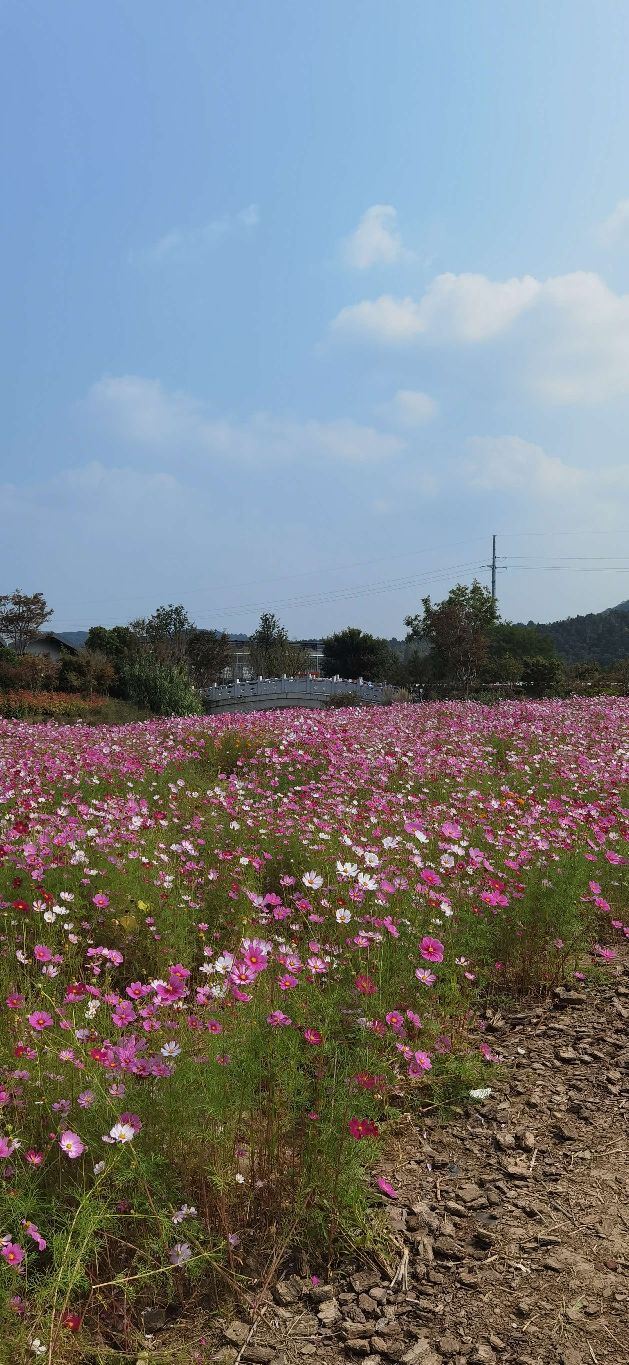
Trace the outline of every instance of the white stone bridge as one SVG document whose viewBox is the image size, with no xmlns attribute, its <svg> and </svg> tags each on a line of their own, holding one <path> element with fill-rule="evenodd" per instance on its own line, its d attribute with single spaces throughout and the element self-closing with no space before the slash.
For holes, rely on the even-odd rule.
<svg viewBox="0 0 629 1365">
<path fill-rule="evenodd" d="M 275 679 L 262 679 L 224 684 L 216 684 L 206 689 L 204 695 L 206 712 L 212 714 L 226 712 L 246 712 L 295 707 L 319 708 L 331 697 L 352 694 L 365 704 L 390 701 L 395 691 L 389 686 L 332 678 L 301 677 L 295 678 L 282 677 Z"/>
</svg>

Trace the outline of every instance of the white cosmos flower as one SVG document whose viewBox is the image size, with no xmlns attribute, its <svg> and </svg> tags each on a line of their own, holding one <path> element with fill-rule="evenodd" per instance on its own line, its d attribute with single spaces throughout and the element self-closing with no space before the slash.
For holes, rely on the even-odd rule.
<svg viewBox="0 0 629 1365">
<path fill-rule="evenodd" d="M 175 1057 L 181 1054 L 181 1047 L 174 1041 L 170 1041 L 164 1044 L 160 1050 L 162 1056 L 167 1057 Z"/>
<path fill-rule="evenodd" d="M 341 877 L 348 877 L 352 878 L 356 876 L 358 872 L 358 865 L 354 863 L 350 862 L 343 863 L 338 860 L 336 864 L 337 871 Z"/>
<path fill-rule="evenodd" d="M 363 872 L 359 872 L 356 880 L 358 885 L 364 890 L 375 891 L 378 885 L 376 879 Z"/>
<path fill-rule="evenodd" d="M 380 861 L 377 855 L 373 852 L 367 851 L 364 855 L 364 861 L 367 866 L 374 867 L 378 867 Z"/>
<path fill-rule="evenodd" d="M 116 1123 L 110 1130 L 109 1135 L 103 1138 L 103 1141 L 120 1145 L 123 1145 L 133 1140 L 135 1134 L 135 1130 L 130 1124 L 124 1123 Z"/>
<path fill-rule="evenodd" d="M 352 917 L 350 911 L 345 908 L 338 908 L 335 914 L 335 917 L 338 923 L 342 924 L 346 924 L 350 922 Z"/>
<path fill-rule="evenodd" d="M 302 882 L 307 888 L 315 890 L 319 889 L 323 884 L 323 878 L 315 870 L 303 873 Z"/>
</svg>

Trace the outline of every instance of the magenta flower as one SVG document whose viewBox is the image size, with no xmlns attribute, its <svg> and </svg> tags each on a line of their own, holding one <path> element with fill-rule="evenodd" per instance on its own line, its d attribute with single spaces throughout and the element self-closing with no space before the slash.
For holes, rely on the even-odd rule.
<svg viewBox="0 0 629 1365">
<path fill-rule="evenodd" d="M 355 978 L 354 985 L 357 992 L 364 995 L 374 995 L 377 991 L 377 986 L 366 973 L 361 973 Z"/>
<path fill-rule="evenodd" d="M 8 1241 L 0 1247 L 0 1253 L 11 1267 L 17 1268 L 25 1258 L 25 1250 L 18 1244 Z"/>
<path fill-rule="evenodd" d="M 380 1177 L 376 1182 L 379 1190 L 388 1197 L 392 1199 L 398 1199 L 399 1195 L 390 1182 L 384 1178 Z"/>
<path fill-rule="evenodd" d="M 313 1028 L 308 1028 L 304 1030 L 304 1038 L 310 1045 L 320 1045 L 323 1041 L 323 1036 L 319 1031 Z"/>
<path fill-rule="evenodd" d="M 609 963 L 617 958 L 617 952 L 613 949 L 596 944 L 594 950 L 595 955 L 598 957 L 600 961 Z"/>
<path fill-rule="evenodd" d="M 348 1128 L 351 1135 L 355 1140 L 360 1140 L 371 1137 L 376 1138 L 379 1134 L 379 1130 L 375 1122 L 367 1118 L 361 1119 L 354 1117 L 348 1122 Z"/>
<path fill-rule="evenodd" d="M 47 1011 L 37 1011 L 28 1015 L 28 1022 L 35 1031 L 42 1031 L 47 1028 L 52 1027 L 54 1022 L 52 1017 Z"/>
<path fill-rule="evenodd" d="M 408 1074 L 412 1077 L 416 1077 L 422 1074 L 423 1072 L 431 1069 L 432 1065 L 430 1057 L 424 1051 L 415 1051 L 412 1055 L 408 1068 Z"/>
<path fill-rule="evenodd" d="M 66 1130 L 60 1134 L 59 1145 L 69 1158 L 74 1160 L 81 1156 L 85 1149 L 85 1145 L 77 1134 L 70 1130 Z"/>
<path fill-rule="evenodd" d="M 427 961 L 437 964 L 443 962 L 444 952 L 444 946 L 440 941 L 429 936 L 424 936 L 421 941 L 419 947 L 420 955 Z"/>
</svg>

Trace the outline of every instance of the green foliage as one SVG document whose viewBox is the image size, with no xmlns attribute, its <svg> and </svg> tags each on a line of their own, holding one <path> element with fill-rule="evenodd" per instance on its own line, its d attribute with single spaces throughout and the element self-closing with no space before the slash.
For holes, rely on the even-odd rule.
<svg viewBox="0 0 629 1365">
<path fill-rule="evenodd" d="M 344 678 L 357 679 L 361 677 L 368 681 L 379 682 L 388 681 L 394 669 L 395 664 L 388 642 L 384 639 L 376 637 L 356 627 L 349 627 L 327 638 L 324 643 L 324 653 L 323 670 L 325 676 L 330 677 L 337 675 Z"/>
<path fill-rule="evenodd" d="M 534 657 L 555 658 L 557 653 L 553 640 L 534 627 L 496 620 L 490 627 L 488 641 L 488 649 L 491 658 L 499 661 L 507 657 L 521 662 Z"/>
<path fill-rule="evenodd" d="M 130 623 L 129 629 L 134 633 L 141 646 L 150 648 L 161 662 L 171 664 L 182 663 L 186 659 L 189 637 L 195 627 L 182 604 L 160 605 L 151 617 L 138 619 Z"/>
<path fill-rule="evenodd" d="M 422 639 L 430 644 L 433 675 L 438 679 L 449 681 L 466 691 L 473 685 L 488 657 L 490 632 L 497 619 L 497 609 L 490 592 L 475 579 L 471 586 L 457 584 L 442 602 L 433 606 L 429 595 L 422 600 L 423 613 L 404 619 L 409 632 L 408 639 Z"/>
<path fill-rule="evenodd" d="M 309 664 L 308 654 L 298 645 L 290 641 L 287 632 L 273 613 L 263 613 L 258 626 L 250 639 L 251 666 L 254 674 L 264 677 L 294 676 L 307 671 Z"/>
<path fill-rule="evenodd" d="M 186 715 L 199 714 L 202 709 L 201 700 L 186 670 L 180 666 L 162 663 L 151 652 L 124 660 L 119 667 L 120 684 L 125 698 L 140 707 L 146 708 L 157 715 Z"/>
<path fill-rule="evenodd" d="M 228 635 L 223 632 L 195 628 L 188 637 L 186 650 L 188 663 L 197 685 L 204 687 L 221 680 L 230 663 L 231 656 Z"/>
<path fill-rule="evenodd" d="M 129 626 L 116 626 L 109 629 L 101 626 L 92 626 L 88 632 L 84 647 L 87 651 L 104 655 L 116 663 L 138 652 L 139 644 L 137 637 Z"/>
<path fill-rule="evenodd" d="M 90 696 L 94 693 L 107 694 L 116 682 L 117 674 L 112 661 L 105 655 L 84 649 L 80 653 L 74 654 L 68 651 L 62 655 L 59 666 L 58 684 L 61 690 Z"/>
<path fill-rule="evenodd" d="M 522 672 L 522 679 L 525 689 L 529 695 L 538 698 L 562 695 L 564 688 L 564 670 L 561 661 L 557 658 L 548 658 L 539 657 L 526 660 Z"/>
<path fill-rule="evenodd" d="M 618 607 L 598 613 L 590 613 L 541 625 L 529 624 L 541 637 L 550 638 L 564 661 L 572 663 L 594 660 L 603 666 L 615 665 L 629 658 L 629 606 L 625 603 Z"/>
</svg>

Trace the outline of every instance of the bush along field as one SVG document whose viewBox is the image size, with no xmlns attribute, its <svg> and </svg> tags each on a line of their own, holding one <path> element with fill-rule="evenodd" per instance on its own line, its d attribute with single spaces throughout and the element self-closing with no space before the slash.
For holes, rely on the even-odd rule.
<svg viewBox="0 0 629 1365">
<path fill-rule="evenodd" d="M 483 1038 L 482 1007 L 488 998 L 544 991 L 566 978 L 604 969 L 627 934 L 626 792 L 629 701 L 607 698 L 482 706 L 456 703 L 142 722 L 115 728 L 0 721 L 0 1360 L 61 1362 L 136 1359 L 144 1312 L 161 1303 L 187 1309 L 237 1298 L 249 1276 L 268 1274 L 290 1253 L 316 1271 L 345 1249 L 384 1237 L 380 1208 L 391 1191 L 371 1174 L 389 1118 L 400 1106 L 480 1104 L 499 1058 Z"/>
</svg>

